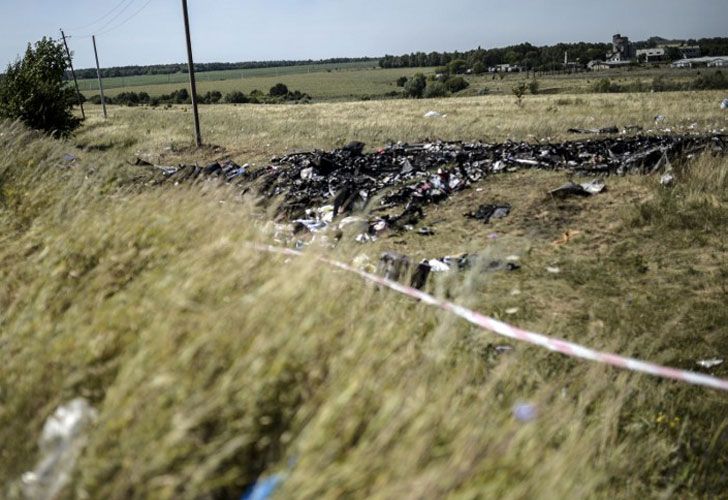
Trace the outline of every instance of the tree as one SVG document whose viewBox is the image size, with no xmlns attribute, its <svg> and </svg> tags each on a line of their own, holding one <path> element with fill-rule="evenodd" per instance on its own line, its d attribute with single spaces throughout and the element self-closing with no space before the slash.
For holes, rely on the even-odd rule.
<svg viewBox="0 0 728 500">
<path fill-rule="evenodd" d="M 225 102 L 230 103 L 247 103 L 251 100 L 241 91 L 234 91 L 229 93 L 225 97 Z"/>
<path fill-rule="evenodd" d="M 426 87 L 426 80 L 425 76 L 421 73 L 416 73 L 412 78 L 408 80 L 404 87 L 405 93 L 408 97 L 417 98 L 421 98 L 423 94 Z"/>
<path fill-rule="evenodd" d="M 469 83 L 462 77 L 450 77 L 445 83 L 446 87 L 450 92 L 455 93 L 465 89 L 469 87 Z"/>
<path fill-rule="evenodd" d="M 19 119 L 31 127 L 53 134 L 65 136 L 79 126 L 80 119 L 72 115 L 72 108 L 77 99 L 75 91 L 64 83 L 63 78 L 67 66 L 67 62 L 62 45 L 46 37 L 36 43 L 34 48 L 29 43 L 24 58 L 8 65 L 5 76 L 0 81 L 0 118 Z"/>
<path fill-rule="evenodd" d="M 523 98 L 525 94 L 527 89 L 527 85 L 525 81 L 522 81 L 521 83 L 513 87 L 512 90 L 513 95 L 516 97 L 516 103 L 519 107 L 523 105 Z"/>
<path fill-rule="evenodd" d="M 483 74 L 487 72 L 487 67 L 484 63 L 480 62 L 476 62 L 473 66 L 472 69 L 474 74 L 478 75 Z"/>
<path fill-rule="evenodd" d="M 398 78 L 396 84 L 399 87 L 404 87 L 408 80 L 409 79 L 405 76 L 402 76 Z"/>
<path fill-rule="evenodd" d="M 269 92 L 269 95 L 273 97 L 286 97 L 289 93 L 289 89 L 284 83 L 278 83 L 272 87 Z"/>
<path fill-rule="evenodd" d="M 445 97 L 449 94 L 448 90 L 447 85 L 441 82 L 437 81 L 433 81 L 427 85 L 423 94 L 425 98 L 434 98 Z"/>
<path fill-rule="evenodd" d="M 448 65 L 449 73 L 454 74 L 460 74 L 465 73 L 468 67 L 467 62 L 461 59 L 457 59 L 451 61 Z"/>
</svg>

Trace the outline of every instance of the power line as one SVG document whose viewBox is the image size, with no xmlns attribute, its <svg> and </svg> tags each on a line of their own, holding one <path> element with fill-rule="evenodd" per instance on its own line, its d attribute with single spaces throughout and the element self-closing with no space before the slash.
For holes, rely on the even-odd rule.
<svg viewBox="0 0 728 500">
<path fill-rule="evenodd" d="M 135 0 L 122 0 L 104 15 L 89 23 L 81 26 L 71 28 L 70 31 L 72 32 L 79 31 L 94 25 L 105 19 L 118 9 L 125 3 L 131 1 Z"/>
<path fill-rule="evenodd" d="M 94 35 L 103 35 L 115 30 L 122 26 L 135 17 L 145 9 L 153 0 L 149 0 L 144 4 L 136 11 L 130 16 L 125 19 L 120 23 L 104 31 L 99 32 Z"/>
<path fill-rule="evenodd" d="M 101 32 L 119 18 L 135 1 L 136 0 L 131 0 L 131 2 L 127 4 L 108 21 L 94 32 L 93 34 L 98 34 L 96 33 Z"/>
</svg>

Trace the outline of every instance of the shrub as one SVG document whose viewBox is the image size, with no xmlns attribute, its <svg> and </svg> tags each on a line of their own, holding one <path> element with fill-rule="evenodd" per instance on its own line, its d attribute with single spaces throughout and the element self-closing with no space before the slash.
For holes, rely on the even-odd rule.
<svg viewBox="0 0 728 500">
<path fill-rule="evenodd" d="M 538 81 L 535 78 L 529 82 L 528 87 L 529 90 L 531 94 L 536 95 L 538 94 L 540 89 L 540 85 Z"/>
<path fill-rule="evenodd" d="M 455 93 L 465 89 L 469 87 L 469 83 L 462 77 L 453 77 L 446 80 L 445 84 L 447 88 L 450 92 Z"/>
<path fill-rule="evenodd" d="M 718 70 L 713 73 L 698 76 L 692 83 L 691 88 L 698 90 L 717 90 L 728 89 L 728 78 L 726 78 L 722 71 Z"/>
<path fill-rule="evenodd" d="M 269 95 L 273 97 L 284 97 L 289 94 L 289 90 L 286 84 L 278 83 L 272 87 L 269 92 Z"/>
<path fill-rule="evenodd" d="M 401 77 L 396 80 L 396 85 L 399 87 L 404 87 L 408 80 L 408 78 L 404 76 Z"/>
<path fill-rule="evenodd" d="M 468 68 L 467 62 L 461 59 L 451 61 L 448 65 L 449 73 L 454 74 L 460 74 L 465 73 Z"/>
<path fill-rule="evenodd" d="M 474 64 L 472 69 L 474 74 L 479 75 L 483 74 L 487 72 L 487 67 L 484 63 L 480 62 L 478 62 Z"/>
<path fill-rule="evenodd" d="M 614 93 L 621 92 L 622 90 L 621 86 L 616 83 L 611 82 L 608 78 L 604 78 L 595 83 L 592 87 L 593 91 L 597 93 Z"/>
<path fill-rule="evenodd" d="M 446 97 L 449 93 L 447 85 L 441 82 L 435 81 L 427 85 L 424 92 L 424 98 L 433 98 Z"/>
<path fill-rule="evenodd" d="M 239 91 L 234 91 L 227 94 L 224 99 L 227 103 L 239 104 L 240 103 L 247 103 L 251 101 L 243 92 Z"/>
<path fill-rule="evenodd" d="M 422 73 L 418 73 L 407 81 L 404 87 L 405 93 L 406 96 L 414 98 L 420 98 L 423 96 L 426 86 L 426 78 Z"/>
<path fill-rule="evenodd" d="M 0 117 L 21 120 L 30 127 L 63 136 L 68 134 L 80 125 L 80 120 L 71 113 L 74 102 L 78 100 L 73 89 L 64 83 L 63 79 L 67 64 L 62 45 L 45 37 L 32 47 L 29 43 L 23 59 L 8 65 L 5 76 L 0 81 Z"/>
<path fill-rule="evenodd" d="M 523 98 L 525 94 L 527 89 L 527 85 L 525 81 L 523 81 L 512 88 L 512 94 L 516 97 L 516 101 L 517 105 L 522 106 L 523 102 Z"/>
</svg>

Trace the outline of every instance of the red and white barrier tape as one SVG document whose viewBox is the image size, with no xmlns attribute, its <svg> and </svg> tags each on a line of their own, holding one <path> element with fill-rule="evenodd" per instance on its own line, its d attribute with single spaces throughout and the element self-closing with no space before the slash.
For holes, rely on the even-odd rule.
<svg viewBox="0 0 728 500">
<path fill-rule="evenodd" d="M 443 299 L 439 299 L 429 294 L 383 277 L 362 271 L 350 265 L 323 257 L 317 256 L 316 259 L 330 266 L 358 275 L 366 280 L 386 287 L 407 296 L 456 315 L 472 324 L 502 336 L 536 345 L 572 357 L 584 359 L 613 366 L 619 368 L 684 382 L 694 385 L 700 385 L 728 392 L 728 381 L 703 374 L 666 367 L 659 365 L 613 354 L 596 351 L 574 343 L 523 330 Z M 254 245 L 255 249 L 271 253 L 300 257 L 304 255 L 301 251 L 266 245 Z"/>
</svg>

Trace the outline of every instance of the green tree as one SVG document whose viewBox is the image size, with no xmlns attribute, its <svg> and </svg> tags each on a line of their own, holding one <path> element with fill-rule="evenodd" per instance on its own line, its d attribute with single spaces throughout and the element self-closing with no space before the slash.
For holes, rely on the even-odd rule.
<svg viewBox="0 0 728 500">
<path fill-rule="evenodd" d="M 473 66 L 472 69 L 474 74 L 478 75 L 486 73 L 488 68 L 487 67 L 484 63 L 480 62 L 476 62 Z"/>
<path fill-rule="evenodd" d="M 461 59 L 457 59 L 452 61 L 448 64 L 449 74 L 460 74 L 465 73 L 468 68 L 467 62 Z"/>
<path fill-rule="evenodd" d="M 289 94 L 289 90 L 286 85 L 282 83 L 278 83 L 269 90 L 269 95 L 273 97 L 284 97 Z"/>
<path fill-rule="evenodd" d="M 465 89 L 469 87 L 469 83 L 462 77 L 450 77 L 445 83 L 446 87 L 450 92 L 455 93 Z"/>
<path fill-rule="evenodd" d="M 516 104 L 521 107 L 523 103 L 523 98 L 528 88 L 526 82 L 522 81 L 517 85 L 512 88 L 512 92 L 516 99 Z"/>
<path fill-rule="evenodd" d="M 405 93 L 408 97 L 417 98 L 421 98 L 423 95 L 427 84 L 425 76 L 421 73 L 417 73 L 411 78 L 407 82 L 404 87 Z"/>
<path fill-rule="evenodd" d="M 243 92 L 239 91 L 235 91 L 228 93 L 225 97 L 225 102 L 230 103 L 247 103 L 251 100 Z"/>
<path fill-rule="evenodd" d="M 428 84 L 425 89 L 423 94 L 425 98 L 434 98 L 445 97 L 449 94 L 447 85 L 441 82 L 437 81 L 433 81 Z"/>
<path fill-rule="evenodd" d="M 68 134 L 80 125 L 80 119 L 72 115 L 72 108 L 77 99 L 75 91 L 64 83 L 63 79 L 67 64 L 62 45 L 49 38 L 44 38 L 31 47 L 29 43 L 24 58 L 8 65 L 5 76 L 0 81 L 0 118 L 19 119 L 32 128 L 63 136 Z"/>
</svg>

